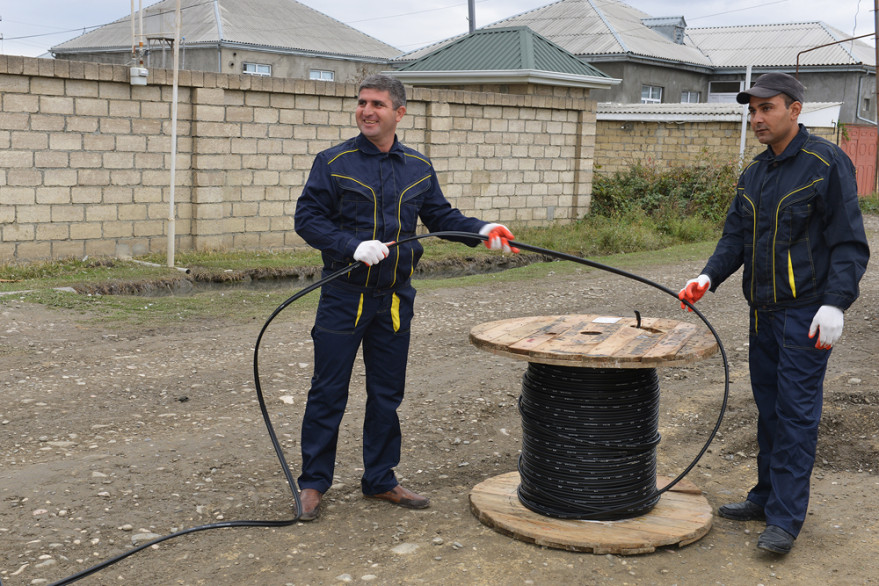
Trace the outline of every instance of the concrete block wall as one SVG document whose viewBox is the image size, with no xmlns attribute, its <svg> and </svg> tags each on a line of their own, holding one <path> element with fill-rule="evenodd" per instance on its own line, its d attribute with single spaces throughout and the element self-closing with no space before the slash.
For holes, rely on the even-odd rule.
<svg viewBox="0 0 879 586">
<path fill-rule="evenodd" d="M 679 166 L 708 163 L 715 161 L 727 162 L 738 158 L 740 150 L 741 126 L 740 122 L 693 122 L 683 123 L 598 120 L 594 158 L 594 172 L 603 175 L 610 175 L 622 171 L 637 163 L 648 165 Z M 747 162 L 766 147 L 757 141 L 752 132 L 747 130 L 744 158 Z M 809 128 L 813 133 L 835 142 L 834 128 Z"/>
<path fill-rule="evenodd" d="M 172 71 L 151 69 L 147 86 L 131 86 L 125 66 L 0 56 L 0 262 L 91 256 L 133 256 L 166 250 L 170 200 Z M 354 117 L 356 85 L 189 71 L 179 72 L 178 138 L 174 196 L 176 250 L 277 249 L 303 245 L 293 231 L 293 210 L 316 153 L 357 133 Z M 517 94 L 441 89 L 409 88 L 408 112 L 399 129 L 401 140 L 431 157 L 449 199 L 466 214 L 523 226 L 581 217 L 588 209 L 596 128 L 594 108 L 585 91 L 535 89 L 533 93 Z"/>
</svg>

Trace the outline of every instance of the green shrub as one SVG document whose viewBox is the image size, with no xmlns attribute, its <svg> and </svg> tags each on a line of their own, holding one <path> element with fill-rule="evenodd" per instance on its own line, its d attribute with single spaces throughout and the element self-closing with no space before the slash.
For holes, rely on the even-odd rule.
<svg viewBox="0 0 879 586">
<path fill-rule="evenodd" d="M 707 160 L 697 165 L 659 168 L 655 163 L 636 163 L 625 171 L 618 172 L 610 176 L 597 175 L 594 180 L 591 214 L 608 217 L 615 216 L 627 217 L 638 212 L 645 214 L 653 219 L 660 230 L 685 234 L 703 232 L 689 218 L 699 218 L 716 227 L 721 225 L 735 190 L 738 168 L 736 161 L 718 162 Z"/>
<path fill-rule="evenodd" d="M 863 196 L 859 198 L 860 207 L 863 213 L 875 214 L 879 214 L 879 194 L 875 193 Z"/>
</svg>

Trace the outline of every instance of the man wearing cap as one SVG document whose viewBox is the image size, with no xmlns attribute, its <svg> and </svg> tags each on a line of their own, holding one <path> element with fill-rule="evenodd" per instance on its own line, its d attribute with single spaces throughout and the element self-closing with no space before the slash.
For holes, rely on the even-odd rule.
<svg viewBox="0 0 879 586">
<path fill-rule="evenodd" d="M 856 300 L 870 254 L 858 202 L 854 165 L 839 147 L 810 133 L 797 119 L 803 108 L 804 86 L 796 79 L 784 73 L 766 73 L 749 89 L 738 94 L 737 102 L 748 105 L 751 127 L 759 142 L 768 146 L 743 169 L 717 247 L 698 277 L 687 282 L 678 297 L 693 304 L 744 265 L 742 287 L 750 308 L 749 343 L 750 384 L 758 410 L 758 479 L 744 501 L 719 507 L 720 516 L 741 521 L 766 520 L 766 528 L 757 541 L 757 548 L 778 554 L 788 554 L 802 527 L 808 507 L 810 479 L 815 457 L 823 394 L 823 383 L 831 348 L 843 332 L 844 312 Z"/>
</svg>

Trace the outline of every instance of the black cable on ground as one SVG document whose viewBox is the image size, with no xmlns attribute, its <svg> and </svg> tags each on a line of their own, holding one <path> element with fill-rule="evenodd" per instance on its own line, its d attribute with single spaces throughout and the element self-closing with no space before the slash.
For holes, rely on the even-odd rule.
<svg viewBox="0 0 879 586">
<path fill-rule="evenodd" d="M 255 344 L 253 362 L 255 389 L 267 431 L 290 488 L 295 504 L 295 516 L 286 520 L 242 520 L 208 524 L 183 530 L 155 539 L 50 585 L 59 586 L 70 584 L 95 573 L 149 547 L 180 536 L 212 529 L 235 527 L 287 527 L 297 522 L 301 513 L 301 504 L 296 484 L 285 458 L 270 419 L 260 383 L 258 364 L 259 348 L 263 336 L 271 322 L 289 305 L 314 290 L 358 268 L 363 263 L 355 262 L 302 289 L 279 305 L 266 321 L 260 331 Z M 707 327 L 716 340 L 723 360 L 725 383 L 722 403 L 717 421 L 705 444 L 689 466 L 662 489 L 658 490 L 651 498 L 657 498 L 675 485 L 693 469 L 709 447 L 719 428 L 728 402 L 730 378 L 728 360 L 719 335 L 700 311 L 688 302 L 683 301 Z M 677 293 L 659 284 L 634 274 L 587 259 L 510 240 L 511 246 L 588 266 L 634 280 L 658 289 L 674 297 L 678 303 Z M 388 247 L 394 247 L 407 242 L 434 237 L 487 241 L 487 237 L 468 232 L 444 231 L 411 236 L 392 243 Z"/>
</svg>

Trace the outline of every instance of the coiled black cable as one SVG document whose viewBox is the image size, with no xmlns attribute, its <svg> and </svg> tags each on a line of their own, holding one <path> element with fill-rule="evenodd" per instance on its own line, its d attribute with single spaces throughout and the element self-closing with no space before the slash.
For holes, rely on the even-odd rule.
<svg viewBox="0 0 879 586">
<path fill-rule="evenodd" d="M 298 522 L 301 512 L 301 503 L 295 481 L 287 463 L 271 422 L 261 387 L 258 364 L 260 343 L 270 323 L 290 304 L 327 283 L 343 276 L 360 267 L 362 263 L 358 261 L 325 277 L 295 293 L 276 308 L 263 325 L 256 339 L 253 358 L 254 383 L 259 406 L 272 444 L 292 494 L 295 505 L 295 516 L 286 520 L 247 520 L 213 523 L 182 530 L 150 541 L 50 585 L 59 586 L 73 583 L 84 577 L 91 575 L 151 546 L 180 536 L 212 529 L 235 527 L 286 527 Z M 722 402 L 717 421 L 705 444 L 688 467 L 664 487 L 656 492 L 657 497 L 674 486 L 690 472 L 708 449 L 720 426 L 728 401 L 730 380 L 728 360 L 719 335 L 703 314 L 687 301 L 683 301 L 707 327 L 716 340 L 723 360 L 725 383 Z M 511 240 L 511 246 L 588 266 L 634 280 L 658 289 L 672 296 L 677 300 L 677 293 L 659 284 L 634 274 L 587 259 Z M 442 231 L 406 237 L 387 246 L 392 247 L 408 242 L 433 237 L 487 241 L 488 237 L 468 232 Z"/>
<path fill-rule="evenodd" d="M 518 465 L 520 476 L 519 501 L 528 508 L 546 516 L 567 519 L 616 520 L 646 514 L 659 500 L 656 487 L 656 447 L 658 443 L 659 385 L 655 369 L 612 369 L 567 367 L 530 363 L 523 377 L 522 392 L 519 404 L 523 430 L 522 449 Z"/>
</svg>

